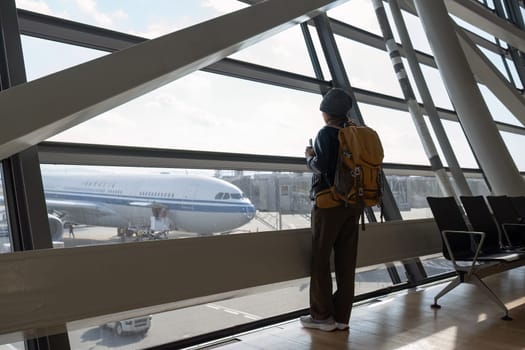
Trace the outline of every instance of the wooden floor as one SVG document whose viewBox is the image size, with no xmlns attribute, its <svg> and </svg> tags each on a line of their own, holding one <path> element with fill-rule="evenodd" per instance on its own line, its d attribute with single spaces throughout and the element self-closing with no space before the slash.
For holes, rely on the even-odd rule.
<svg viewBox="0 0 525 350">
<path fill-rule="evenodd" d="M 228 350 L 253 349 L 277 350 L 326 349 L 437 349 L 441 350 L 456 349 L 487 349 L 494 350 L 525 349 L 525 266 L 490 277 L 484 280 L 503 301 L 509 309 L 512 321 L 501 320 L 502 311 L 484 294 L 474 285 L 462 284 L 439 300 L 442 308 L 436 311 L 430 308 L 434 297 L 445 284 L 437 284 L 389 296 L 354 307 L 349 332 L 343 331 L 326 332 L 304 329 L 296 319 L 292 321 L 239 335 L 218 343 L 203 345 L 200 349 Z"/>
</svg>

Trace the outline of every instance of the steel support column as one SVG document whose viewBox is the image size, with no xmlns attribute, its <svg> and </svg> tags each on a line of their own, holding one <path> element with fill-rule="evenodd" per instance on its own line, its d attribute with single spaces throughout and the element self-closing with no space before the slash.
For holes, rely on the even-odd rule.
<svg viewBox="0 0 525 350">
<path fill-rule="evenodd" d="M 408 62 L 419 92 L 423 101 L 424 107 L 442 150 L 449 167 L 457 188 L 460 195 L 472 195 L 471 191 L 455 155 L 439 116 L 435 105 L 418 62 L 416 55 L 397 0 L 389 0 L 390 9 Z"/>
<path fill-rule="evenodd" d="M 307 48 L 313 67 L 316 78 L 320 80 L 324 80 L 324 78 L 322 70 L 313 42 L 308 26 L 307 22 L 301 23 L 301 28 L 305 41 Z"/>
<path fill-rule="evenodd" d="M 437 179 L 443 193 L 447 196 L 455 196 L 455 192 L 446 172 L 431 136 L 416 98 L 403 63 L 401 58 L 401 54 L 394 39 L 393 35 L 382 0 L 372 0 L 375 11 L 383 36 L 386 48 L 405 99 L 417 132 L 427 157 Z M 422 78 L 422 74 L 421 76 L 417 78 Z"/>
<path fill-rule="evenodd" d="M 494 194 L 521 195 L 525 194 L 525 182 L 521 176 L 498 131 L 477 85 L 470 67 L 456 35 L 455 29 L 442 0 L 427 1 L 415 0 L 416 8 L 423 25 L 433 51 L 439 70 L 456 110 L 463 129 L 477 159 L 490 184 Z"/>
<path fill-rule="evenodd" d="M 52 247 L 51 236 L 48 221 L 37 150 L 36 147 L 31 147 L 2 161 L 3 175 L 8 217 L 12 241 L 12 247 L 16 250 L 30 250 Z M 26 77 L 22 50 L 17 18 L 15 0 L 2 0 L 0 4 L 0 53 L 2 57 L 0 68 L 0 91 L 26 82 Z M 69 349 L 69 341 L 66 333 L 33 339 L 27 341 L 27 348 L 31 350 L 64 349 Z"/>
<path fill-rule="evenodd" d="M 20 237 L 14 243 L 16 250 L 28 250 L 52 247 L 46 209 L 38 158 L 36 147 L 31 147 L 13 156 L 3 160 L 4 176 L 8 200 L 15 207 L 8 207 L 11 228 L 15 234 L 15 238 Z M 4 64 L 1 66 L 0 79 L 2 83 L 1 89 L 4 90 L 26 82 L 25 69 L 14 0 L 0 1 L 0 23 L 1 43 L 0 48 Z"/>
</svg>

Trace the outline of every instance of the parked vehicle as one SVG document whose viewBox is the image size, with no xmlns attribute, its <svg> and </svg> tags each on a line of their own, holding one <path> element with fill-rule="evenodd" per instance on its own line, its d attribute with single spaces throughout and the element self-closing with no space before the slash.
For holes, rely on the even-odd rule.
<svg viewBox="0 0 525 350">
<path fill-rule="evenodd" d="M 127 333 L 127 334 L 132 333 L 137 333 L 146 334 L 151 326 L 151 322 L 152 316 L 151 315 L 147 316 L 127 319 L 114 322 L 107 322 L 104 326 L 113 330 L 116 334 L 120 336 Z"/>
</svg>

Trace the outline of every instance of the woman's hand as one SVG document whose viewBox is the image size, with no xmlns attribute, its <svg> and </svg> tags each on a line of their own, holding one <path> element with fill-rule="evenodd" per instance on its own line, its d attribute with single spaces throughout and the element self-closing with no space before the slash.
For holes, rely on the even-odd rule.
<svg viewBox="0 0 525 350">
<path fill-rule="evenodd" d="M 305 156 L 306 158 L 310 157 L 314 157 L 315 156 L 315 152 L 313 148 L 314 147 L 307 146 L 305 150 Z"/>
</svg>

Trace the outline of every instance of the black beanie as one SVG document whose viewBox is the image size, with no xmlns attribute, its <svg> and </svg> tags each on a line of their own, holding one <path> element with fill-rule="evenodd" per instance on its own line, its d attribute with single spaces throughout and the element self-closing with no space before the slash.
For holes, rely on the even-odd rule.
<svg viewBox="0 0 525 350">
<path fill-rule="evenodd" d="M 327 92 L 322 101 L 320 105 L 320 110 L 328 114 L 333 117 L 342 118 L 346 118 L 348 112 L 352 106 L 352 99 L 343 89 L 339 88 L 333 88 Z"/>
</svg>

